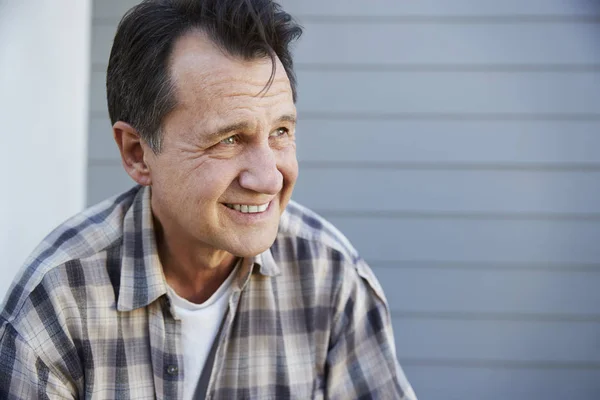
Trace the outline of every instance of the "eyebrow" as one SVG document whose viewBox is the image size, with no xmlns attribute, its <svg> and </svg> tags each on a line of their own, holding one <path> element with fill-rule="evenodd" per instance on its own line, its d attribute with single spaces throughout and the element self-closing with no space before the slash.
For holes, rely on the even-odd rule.
<svg viewBox="0 0 600 400">
<path fill-rule="evenodd" d="M 250 124 L 243 122 L 238 122 L 225 126 L 210 134 L 208 138 L 216 139 L 224 136 L 229 133 L 236 131 L 250 130 Z M 284 114 L 274 121 L 274 124 L 282 123 L 283 122 L 287 122 L 292 124 L 296 124 L 296 115 L 292 114 Z"/>
<path fill-rule="evenodd" d="M 284 115 L 283 115 L 275 121 L 275 123 L 288 122 L 294 124 L 296 124 L 297 118 L 295 114 L 286 114 Z"/>
</svg>

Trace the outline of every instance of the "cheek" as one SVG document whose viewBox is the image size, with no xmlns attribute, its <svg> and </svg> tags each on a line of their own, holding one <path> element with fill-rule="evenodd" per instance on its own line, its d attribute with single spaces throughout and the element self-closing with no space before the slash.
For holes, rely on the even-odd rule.
<svg viewBox="0 0 600 400">
<path fill-rule="evenodd" d="M 203 203 L 211 189 L 213 183 L 201 176 L 202 168 L 193 168 L 185 163 L 177 160 L 166 160 L 153 175 L 153 190 L 161 199 L 166 205 L 175 209 L 185 209 L 196 208 L 198 203 Z"/>
<path fill-rule="evenodd" d="M 295 145 L 294 145 L 280 151 L 278 155 L 278 161 L 279 169 L 288 184 L 294 184 L 298 176 L 298 164 L 296 156 Z"/>
<path fill-rule="evenodd" d="M 185 178 L 188 184 L 192 187 L 197 196 L 198 202 L 207 202 L 220 199 L 225 192 L 229 189 L 236 180 L 239 174 L 239 168 L 237 164 L 231 160 L 220 160 L 210 163 L 206 163 L 197 169 L 189 173 Z"/>
</svg>

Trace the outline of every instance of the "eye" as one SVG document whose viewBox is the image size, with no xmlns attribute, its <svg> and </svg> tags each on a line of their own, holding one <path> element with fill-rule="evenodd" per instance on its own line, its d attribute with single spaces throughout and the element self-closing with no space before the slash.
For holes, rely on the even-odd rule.
<svg viewBox="0 0 600 400">
<path fill-rule="evenodd" d="M 289 130 L 288 129 L 284 127 L 279 127 L 281 128 L 278 128 L 269 135 L 272 137 L 279 137 L 287 135 L 289 132 Z"/>
<path fill-rule="evenodd" d="M 235 135 L 226 138 L 220 141 L 221 144 L 229 145 L 236 144 L 237 142 L 237 138 Z"/>
</svg>

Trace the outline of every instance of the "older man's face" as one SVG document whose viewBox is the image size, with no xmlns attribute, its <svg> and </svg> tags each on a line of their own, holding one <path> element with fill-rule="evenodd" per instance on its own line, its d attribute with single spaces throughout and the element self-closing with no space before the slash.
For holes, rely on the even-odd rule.
<svg viewBox="0 0 600 400">
<path fill-rule="evenodd" d="M 296 113 L 289 81 L 283 67 L 278 61 L 274 81 L 269 90 L 261 93 L 272 72 L 271 60 L 243 61 L 226 55 L 200 33 L 190 33 L 177 41 L 171 61 L 171 74 L 177 90 L 178 107 L 164 119 L 162 152 L 157 156 L 149 154 L 146 161 L 151 172 L 153 211 L 165 231 L 179 239 L 210 250 L 223 250 L 237 256 L 249 257 L 258 254 L 270 247 L 276 236 L 280 216 L 291 196 L 298 172 L 295 148 L 295 121 Z"/>
</svg>

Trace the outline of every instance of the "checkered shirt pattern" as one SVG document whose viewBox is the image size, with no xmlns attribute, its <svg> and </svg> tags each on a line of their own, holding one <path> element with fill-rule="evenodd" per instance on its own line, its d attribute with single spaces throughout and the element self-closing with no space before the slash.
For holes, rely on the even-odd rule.
<svg viewBox="0 0 600 400">
<path fill-rule="evenodd" d="M 181 396 L 185 374 L 182 353 L 194 350 L 181 348 L 181 322 L 173 312 L 156 246 L 150 204 L 150 189 L 138 186 L 81 213 L 67 221 L 48 236 L 29 258 L 8 292 L 0 316 L 0 399 L 177 399 Z M 389 311 L 382 289 L 370 269 L 340 232 L 320 217 L 291 201 L 281 218 L 278 236 L 270 249 L 252 259 L 244 259 L 237 271 L 216 355 L 207 393 L 208 399 L 416 399 L 396 359 Z"/>
</svg>

